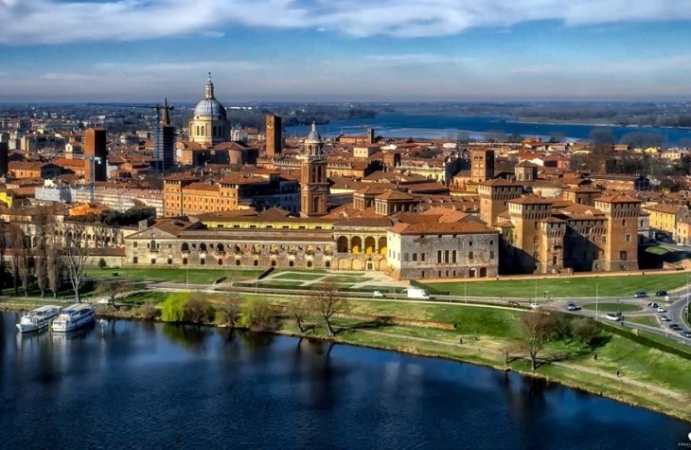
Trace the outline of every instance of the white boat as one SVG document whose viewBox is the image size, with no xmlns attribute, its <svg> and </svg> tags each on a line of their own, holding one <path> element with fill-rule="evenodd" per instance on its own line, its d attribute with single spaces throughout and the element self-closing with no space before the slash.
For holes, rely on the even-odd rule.
<svg viewBox="0 0 691 450">
<path fill-rule="evenodd" d="M 63 309 L 60 315 L 52 322 L 52 331 L 57 332 L 68 332 L 82 327 L 91 323 L 95 320 L 95 308 L 89 304 L 81 303 L 77 304 L 71 305 Z"/>
<path fill-rule="evenodd" d="M 53 319 L 60 314 L 60 306 L 46 305 L 33 310 L 22 315 L 20 322 L 16 325 L 20 333 L 38 332 L 48 327 Z"/>
</svg>

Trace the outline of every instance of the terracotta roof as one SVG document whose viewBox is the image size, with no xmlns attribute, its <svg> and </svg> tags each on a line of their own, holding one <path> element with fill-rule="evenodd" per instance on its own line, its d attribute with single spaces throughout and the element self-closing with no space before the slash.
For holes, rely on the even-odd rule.
<svg viewBox="0 0 691 450">
<path fill-rule="evenodd" d="M 479 183 L 479 185 L 488 186 L 506 186 L 521 187 L 522 185 L 518 183 L 504 179 L 500 178 L 496 178 L 496 179 L 489 180 L 482 182 Z"/>
<path fill-rule="evenodd" d="M 390 231 L 400 234 L 405 235 L 462 234 L 496 233 L 496 231 L 479 222 L 473 221 L 460 221 L 462 222 L 444 223 L 417 223 L 413 224 L 403 223 L 399 223 L 391 227 Z"/>
<path fill-rule="evenodd" d="M 649 211 L 659 212 L 671 214 L 676 214 L 682 211 L 688 209 L 685 207 L 676 205 L 664 204 L 655 204 L 657 205 L 644 206 L 643 208 Z"/>
<path fill-rule="evenodd" d="M 548 199 L 533 195 L 527 196 L 514 199 L 508 201 L 509 203 L 520 204 L 552 204 L 554 200 L 552 199 Z"/>
<path fill-rule="evenodd" d="M 616 194 L 610 196 L 600 197 L 594 200 L 596 202 L 611 203 L 641 203 L 639 200 L 629 196 L 621 194 Z"/>
<path fill-rule="evenodd" d="M 414 197 L 406 193 L 394 190 L 390 190 L 382 194 L 376 196 L 376 199 L 391 201 L 410 201 L 415 199 Z"/>
</svg>

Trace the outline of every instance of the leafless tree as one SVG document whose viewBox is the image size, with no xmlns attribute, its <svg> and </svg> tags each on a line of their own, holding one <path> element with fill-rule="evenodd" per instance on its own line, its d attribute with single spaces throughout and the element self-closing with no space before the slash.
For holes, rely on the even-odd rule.
<svg viewBox="0 0 691 450">
<path fill-rule="evenodd" d="M 44 252 L 46 275 L 48 283 L 48 287 L 53 294 L 53 298 L 57 298 L 58 293 L 61 286 L 61 280 L 64 270 L 64 266 L 61 254 L 60 246 L 58 242 L 58 238 L 55 233 L 55 227 L 51 225 L 52 233 L 47 236 L 47 243 Z"/>
<path fill-rule="evenodd" d="M 203 293 L 197 291 L 192 293 L 185 303 L 184 312 L 186 321 L 199 325 L 205 322 L 209 315 L 210 305 L 206 297 Z"/>
<path fill-rule="evenodd" d="M 6 273 L 7 265 L 5 259 L 6 249 L 7 243 L 6 228 L 0 223 L 0 295 L 2 295 L 6 279 Z"/>
<path fill-rule="evenodd" d="M 115 307 L 115 301 L 118 295 L 123 294 L 127 289 L 127 285 L 121 280 L 101 280 L 97 283 L 95 291 L 96 295 L 103 296 L 108 299 L 108 304 Z"/>
<path fill-rule="evenodd" d="M 338 292 L 338 287 L 335 283 L 325 282 L 321 282 L 318 289 L 313 295 L 308 297 L 309 309 L 313 311 L 323 319 L 328 331 L 328 335 L 332 337 L 336 334 L 331 321 L 332 315 L 344 310 L 347 306 L 347 300 Z"/>
<path fill-rule="evenodd" d="M 224 287 L 224 293 L 223 297 L 218 305 L 218 310 L 221 312 L 224 323 L 228 325 L 231 328 L 235 328 L 241 309 L 242 299 L 239 293 L 231 287 L 231 283 L 227 283 Z"/>
<path fill-rule="evenodd" d="M 47 257 L 48 247 L 53 238 L 52 216 L 47 208 L 41 208 L 36 216 L 34 220 L 35 230 L 35 237 L 36 243 L 34 251 L 34 267 L 37 286 L 41 292 L 41 297 L 45 297 L 45 293 L 49 288 L 48 268 Z"/>
<path fill-rule="evenodd" d="M 20 279 L 22 288 L 25 296 L 28 296 L 31 283 L 33 278 L 34 262 L 32 251 L 26 237 L 24 237 L 18 241 L 19 248 L 14 249 L 17 253 Z"/>
<path fill-rule="evenodd" d="M 9 232 L 8 249 L 10 250 L 9 257 L 9 267 L 11 272 L 13 283 L 14 292 L 17 297 L 19 294 L 21 266 L 20 259 L 20 248 L 23 244 L 23 238 L 24 238 L 22 230 L 16 225 L 12 225 Z"/>
<path fill-rule="evenodd" d="M 305 325 L 304 321 L 309 311 L 306 299 L 302 297 L 302 299 L 290 303 L 287 308 L 287 312 L 294 318 L 299 329 L 301 333 L 305 333 L 308 329 Z"/>
<path fill-rule="evenodd" d="M 62 258 L 66 272 L 75 296 L 75 301 L 79 303 L 81 301 L 80 294 L 80 288 L 84 282 L 85 276 L 86 264 L 88 256 L 88 250 L 84 235 L 84 224 L 80 223 L 71 223 L 66 229 L 62 254 Z"/>
<path fill-rule="evenodd" d="M 545 344 L 549 341 L 555 327 L 554 321 L 549 315 L 536 311 L 532 311 L 525 314 L 520 321 L 520 330 L 523 343 L 529 354 L 531 361 L 531 366 L 532 370 L 536 370 L 537 366 L 537 357 L 539 353 L 543 349 Z"/>
</svg>

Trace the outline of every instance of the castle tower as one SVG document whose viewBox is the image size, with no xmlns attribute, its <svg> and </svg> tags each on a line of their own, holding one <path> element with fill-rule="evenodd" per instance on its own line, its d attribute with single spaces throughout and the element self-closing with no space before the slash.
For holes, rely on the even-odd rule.
<svg viewBox="0 0 691 450">
<path fill-rule="evenodd" d="M 640 212 L 640 200 L 620 194 L 595 199 L 595 208 L 604 212 L 607 218 L 606 231 L 605 235 L 607 240 L 604 247 L 603 269 L 607 271 L 630 270 L 638 270 L 638 219 Z"/>
<path fill-rule="evenodd" d="M 513 263 L 514 269 L 519 273 L 533 273 L 543 271 L 547 262 L 541 260 L 541 249 L 547 242 L 542 236 L 541 222 L 547 221 L 552 216 L 552 201 L 534 195 L 510 200 L 508 208 L 511 220 L 514 226 L 514 230 L 511 243 L 518 251 L 513 253 L 517 256 Z"/>
<path fill-rule="evenodd" d="M 107 181 L 107 159 L 106 130 L 102 128 L 88 128 L 84 134 L 84 163 L 85 165 L 84 178 L 87 183 L 94 181 Z"/>
<path fill-rule="evenodd" d="M 328 201 L 329 185 L 326 174 L 327 161 L 323 151 L 323 142 L 316 128 L 316 123 L 313 123 L 311 131 L 305 141 L 303 153 L 301 156 L 302 161 L 301 166 L 301 216 L 306 217 L 310 217 L 324 215 L 328 213 Z"/>
<path fill-rule="evenodd" d="M 480 219 L 490 226 L 497 222 L 497 217 L 502 213 L 508 210 L 508 201 L 519 197 L 523 194 L 523 189 L 522 185 L 502 179 L 495 179 L 479 183 L 478 188 L 478 192 L 480 199 Z"/>
<path fill-rule="evenodd" d="M 538 171 L 538 167 L 537 165 L 524 160 L 517 164 L 514 169 L 514 173 L 516 181 L 525 182 L 532 182 L 537 179 Z"/>
<path fill-rule="evenodd" d="M 471 151 L 471 181 L 478 183 L 493 179 L 494 178 L 495 164 L 495 157 L 494 150 L 482 149 L 475 149 Z"/>
<path fill-rule="evenodd" d="M 282 117 L 272 114 L 266 114 L 266 158 L 275 158 L 281 154 L 283 144 L 282 131 Z"/>
<path fill-rule="evenodd" d="M 189 137 L 190 141 L 208 146 L 212 146 L 227 141 L 230 134 L 230 123 L 227 117 L 225 107 L 214 98 L 214 86 L 211 80 L 211 73 L 209 73 L 207 82 L 205 86 L 205 98 L 199 102 L 195 108 L 193 117 L 189 124 Z"/>
</svg>

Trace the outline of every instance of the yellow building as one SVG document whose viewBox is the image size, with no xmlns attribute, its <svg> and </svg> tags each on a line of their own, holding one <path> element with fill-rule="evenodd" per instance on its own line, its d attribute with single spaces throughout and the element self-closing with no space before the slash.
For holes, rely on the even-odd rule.
<svg viewBox="0 0 691 450">
<path fill-rule="evenodd" d="M 7 189 L 0 189 L 0 204 L 4 204 L 8 206 L 7 207 L 11 208 L 13 204 L 13 196 L 12 191 L 11 191 Z"/>
<path fill-rule="evenodd" d="M 659 204 L 647 206 L 642 207 L 650 213 L 650 228 L 654 230 L 659 230 L 674 234 L 676 233 L 677 222 L 689 211 L 684 207 L 675 205 Z"/>
</svg>

